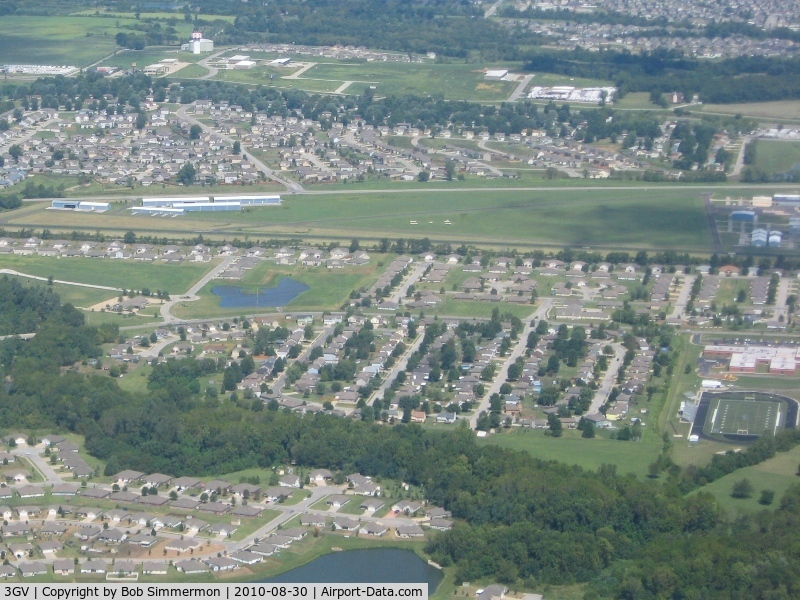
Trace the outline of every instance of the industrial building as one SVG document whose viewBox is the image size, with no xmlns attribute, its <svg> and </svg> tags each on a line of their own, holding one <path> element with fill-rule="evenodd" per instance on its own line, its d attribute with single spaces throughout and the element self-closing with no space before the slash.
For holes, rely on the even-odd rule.
<svg viewBox="0 0 800 600">
<path fill-rule="evenodd" d="M 52 200 L 50 209 L 63 210 L 71 210 L 85 212 L 106 212 L 110 207 L 110 203 L 106 202 L 92 202 L 62 199 Z"/>
<path fill-rule="evenodd" d="M 733 373 L 756 373 L 759 365 L 766 366 L 770 374 L 794 375 L 797 371 L 797 366 L 800 361 L 800 349 L 793 347 L 759 346 L 746 345 L 709 345 L 704 347 L 703 356 L 707 358 L 729 360 L 728 372 Z"/>
<path fill-rule="evenodd" d="M 238 211 L 247 206 L 277 206 L 281 204 L 281 196 L 271 195 L 228 195 L 223 196 L 171 197 L 154 197 L 142 199 L 142 206 L 132 208 L 132 214 L 139 215 L 174 216 L 182 215 L 188 212 Z"/>
<path fill-rule="evenodd" d="M 775 194 L 773 197 L 773 204 L 779 206 L 787 206 L 800 207 L 800 195 L 794 194 Z"/>
</svg>

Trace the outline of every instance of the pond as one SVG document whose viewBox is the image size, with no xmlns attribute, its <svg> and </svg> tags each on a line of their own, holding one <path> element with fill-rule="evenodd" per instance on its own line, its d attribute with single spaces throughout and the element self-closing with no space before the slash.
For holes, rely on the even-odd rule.
<svg viewBox="0 0 800 600">
<path fill-rule="evenodd" d="M 277 286 L 270 288 L 261 288 L 254 292 L 235 286 L 216 286 L 210 291 L 221 298 L 220 307 L 227 308 L 252 308 L 285 306 L 302 293 L 310 289 L 307 285 L 287 277 L 282 277 Z"/>
<path fill-rule="evenodd" d="M 296 568 L 264 581 L 283 583 L 428 583 L 428 594 L 432 595 L 443 578 L 443 572 L 433 567 L 412 551 L 393 548 L 377 548 L 334 552 L 320 557 L 305 565 Z"/>
</svg>

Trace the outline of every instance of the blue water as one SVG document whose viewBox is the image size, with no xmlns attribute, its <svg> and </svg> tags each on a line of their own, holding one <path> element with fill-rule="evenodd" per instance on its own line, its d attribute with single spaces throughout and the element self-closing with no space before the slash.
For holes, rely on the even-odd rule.
<svg viewBox="0 0 800 600">
<path fill-rule="evenodd" d="M 428 591 L 431 596 L 443 578 L 443 572 L 431 566 L 412 551 L 392 548 L 377 548 L 334 552 L 320 557 L 307 564 L 291 570 L 263 582 L 292 583 L 428 583 Z"/>
<path fill-rule="evenodd" d="M 229 308 L 251 308 L 284 306 L 302 293 L 309 289 L 307 285 L 284 276 L 279 282 L 277 286 L 272 288 L 260 288 L 257 294 L 235 286 L 216 286 L 210 291 L 221 298 L 220 307 Z"/>
</svg>

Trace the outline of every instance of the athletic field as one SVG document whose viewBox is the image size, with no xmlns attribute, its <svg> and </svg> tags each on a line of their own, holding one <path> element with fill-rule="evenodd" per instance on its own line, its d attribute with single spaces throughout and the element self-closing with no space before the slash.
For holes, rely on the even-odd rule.
<svg viewBox="0 0 800 600">
<path fill-rule="evenodd" d="M 765 394 L 743 393 L 733 397 L 726 395 L 721 395 L 710 400 L 708 411 L 703 431 L 708 437 L 755 436 L 762 435 L 766 432 L 774 434 L 785 426 L 787 413 L 787 406 L 785 402 Z"/>
</svg>

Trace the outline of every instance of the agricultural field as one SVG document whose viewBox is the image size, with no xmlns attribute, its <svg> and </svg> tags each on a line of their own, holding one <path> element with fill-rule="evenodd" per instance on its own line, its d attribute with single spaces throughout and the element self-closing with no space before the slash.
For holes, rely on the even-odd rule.
<svg viewBox="0 0 800 600">
<path fill-rule="evenodd" d="M 0 259 L 0 269 L 10 269 L 27 274 L 46 278 L 52 276 L 60 280 L 130 289 L 150 288 L 153 292 L 157 290 L 166 290 L 172 293 L 183 293 L 217 262 L 176 265 L 160 263 L 145 264 L 128 260 L 94 259 L 81 258 L 65 259 L 37 256 L 3 255 Z M 106 290 L 102 292 L 106 297 L 113 296 L 114 292 Z"/>
<path fill-rule="evenodd" d="M 760 168 L 769 173 L 782 173 L 787 171 L 800 164 L 800 142 L 796 142 L 771 140 L 759 140 L 756 155 L 756 167 Z"/>
<path fill-rule="evenodd" d="M 119 50 L 114 40 L 117 33 L 133 31 L 132 26 L 138 22 L 132 14 L 128 17 L 108 18 L 91 15 L 53 16 L 30 16 L 4 15 L 0 22 L 0 55 L 5 63 L 72 65 L 76 67 L 86 67 Z M 193 25 L 180 19 L 175 25 L 179 38 L 187 40 Z"/>
</svg>

